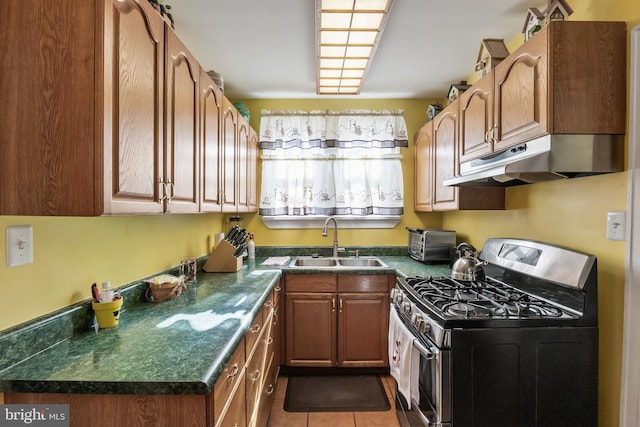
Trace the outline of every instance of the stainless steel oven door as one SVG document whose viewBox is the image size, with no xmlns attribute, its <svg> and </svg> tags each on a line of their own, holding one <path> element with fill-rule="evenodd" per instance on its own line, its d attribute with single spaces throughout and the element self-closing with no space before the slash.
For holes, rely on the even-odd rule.
<svg viewBox="0 0 640 427">
<path fill-rule="evenodd" d="M 451 427 L 451 386 L 450 363 L 450 349 L 440 349 L 429 342 L 424 343 L 414 340 L 414 347 L 420 353 L 419 372 L 419 402 L 413 398 L 410 410 L 404 398 L 396 389 L 396 403 L 398 419 L 402 427 Z"/>
</svg>

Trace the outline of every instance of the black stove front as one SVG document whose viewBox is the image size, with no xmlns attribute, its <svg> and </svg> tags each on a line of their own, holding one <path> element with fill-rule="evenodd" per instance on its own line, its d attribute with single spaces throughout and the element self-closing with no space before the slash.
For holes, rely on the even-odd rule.
<svg viewBox="0 0 640 427">
<path fill-rule="evenodd" d="M 413 277 L 400 279 L 392 293 L 393 305 L 403 323 L 413 333 L 415 350 L 419 356 L 419 392 L 410 409 L 405 398 L 397 392 L 399 420 L 403 426 L 454 426 L 597 426 L 598 337 L 597 318 L 597 269 L 594 257 L 542 243 L 512 239 L 489 239 L 480 256 L 489 263 L 485 268 L 486 278 L 481 281 L 462 281 L 446 277 Z"/>
</svg>

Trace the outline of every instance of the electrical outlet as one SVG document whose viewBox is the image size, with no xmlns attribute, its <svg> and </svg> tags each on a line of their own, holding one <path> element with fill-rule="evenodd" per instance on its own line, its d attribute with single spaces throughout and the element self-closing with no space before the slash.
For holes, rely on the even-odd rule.
<svg viewBox="0 0 640 427">
<path fill-rule="evenodd" d="M 21 265 L 33 263 L 33 230 L 31 225 L 22 225 L 20 226 L 10 226 L 6 228 L 6 263 L 8 267 L 18 266 Z"/>
<path fill-rule="evenodd" d="M 607 218 L 607 222 L 606 235 L 608 240 L 613 240 L 624 241 L 626 238 L 626 212 L 622 211 L 616 212 L 608 212 Z"/>
</svg>

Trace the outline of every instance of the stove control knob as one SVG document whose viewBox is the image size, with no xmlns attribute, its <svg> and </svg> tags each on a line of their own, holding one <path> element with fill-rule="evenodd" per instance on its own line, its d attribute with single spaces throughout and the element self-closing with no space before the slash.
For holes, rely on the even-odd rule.
<svg viewBox="0 0 640 427">
<path fill-rule="evenodd" d="M 411 312 L 411 303 L 408 301 L 403 301 L 401 304 L 401 309 L 402 313 L 407 314 Z"/>
<path fill-rule="evenodd" d="M 417 330 L 421 333 L 425 334 L 429 332 L 430 330 L 430 324 L 425 318 L 421 318 L 417 323 L 416 326 Z"/>
<path fill-rule="evenodd" d="M 400 306 L 404 299 L 404 293 L 400 290 L 396 289 L 396 291 L 393 296 L 393 302 Z"/>
<path fill-rule="evenodd" d="M 411 321 L 412 325 L 417 326 L 421 319 L 421 314 L 419 313 L 412 313 L 411 316 Z"/>
</svg>

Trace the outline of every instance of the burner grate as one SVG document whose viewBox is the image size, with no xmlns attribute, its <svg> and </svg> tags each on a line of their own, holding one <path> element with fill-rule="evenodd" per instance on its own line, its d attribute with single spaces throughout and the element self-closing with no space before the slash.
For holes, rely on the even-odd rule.
<svg viewBox="0 0 640 427">
<path fill-rule="evenodd" d="M 560 317 L 564 315 L 564 311 L 551 303 L 526 293 L 499 281 L 490 278 L 480 281 L 461 281 L 448 277 L 430 277 L 426 278 L 407 278 L 407 283 L 419 296 L 425 302 L 447 317 L 461 319 L 512 318 L 527 318 Z"/>
</svg>

